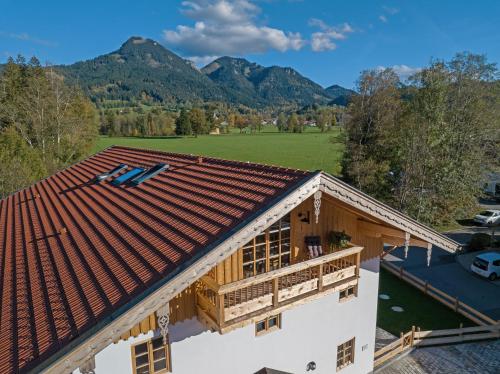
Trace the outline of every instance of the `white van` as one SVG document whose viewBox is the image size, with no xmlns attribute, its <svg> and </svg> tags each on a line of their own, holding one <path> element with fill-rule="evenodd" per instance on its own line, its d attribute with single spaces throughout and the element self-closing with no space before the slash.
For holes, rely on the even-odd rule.
<svg viewBox="0 0 500 374">
<path fill-rule="evenodd" d="M 496 252 L 487 252 L 477 255 L 471 265 L 471 270 L 476 273 L 480 275 L 493 281 L 494 280 L 500 277 L 500 253 Z"/>
</svg>

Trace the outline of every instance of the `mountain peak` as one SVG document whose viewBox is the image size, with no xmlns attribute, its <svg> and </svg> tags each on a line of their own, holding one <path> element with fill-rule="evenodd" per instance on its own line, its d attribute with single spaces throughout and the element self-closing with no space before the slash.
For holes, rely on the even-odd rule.
<svg viewBox="0 0 500 374">
<path fill-rule="evenodd" d="M 127 46 L 147 44 L 157 46 L 155 45 L 159 45 L 159 43 L 151 39 L 146 38 L 139 36 L 132 36 L 126 41 L 122 44 L 122 48 Z"/>
<path fill-rule="evenodd" d="M 279 66 L 265 67 L 240 57 L 223 56 L 215 60 L 199 71 L 188 61 L 170 51 L 157 41 L 139 36 L 132 36 L 122 44 L 118 50 L 95 58 L 59 68 L 69 81 L 83 83 L 83 88 L 95 102 L 140 100 L 145 102 L 176 103 L 188 102 L 193 103 L 207 101 L 222 101 L 252 107 L 277 106 L 294 104 L 302 106 L 313 103 L 326 104 L 333 98 L 325 89 L 303 76 L 295 70 L 289 67 L 284 68 Z"/>
</svg>

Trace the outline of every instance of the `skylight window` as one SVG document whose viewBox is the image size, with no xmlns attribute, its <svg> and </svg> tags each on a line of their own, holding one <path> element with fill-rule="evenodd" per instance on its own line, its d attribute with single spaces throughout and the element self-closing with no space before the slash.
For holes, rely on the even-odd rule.
<svg viewBox="0 0 500 374">
<path fill-rule="evenodd" d="M 168 169 L 169 165 L 164 163 L 159 163 L 148 170 L 138 175 L 132 179 L 130 180 L 129 184 L 133 186 L 136 186 L 149 179 L 155 176 L 161 172 L 167 169 Z"/>
<path fill-rule="evenodd" d="M 145 169 L 143 168 L 136 167 L 131 170 L 116 178 L 111 182 L 112 185 L 117 186 L 122 185 L 120 184 L 125 183 L 139 175 L 145 171 Z"/>
<path fill-rule="evenodd" d="M 99 183 L 104 180 L 119 173 L 121 171 L 127 168 L 127 165 L 125 164 L 121 164 L 109 171 L 96 176 L 94 179 L 95 184 L 96 183 Z"/>
</svg>

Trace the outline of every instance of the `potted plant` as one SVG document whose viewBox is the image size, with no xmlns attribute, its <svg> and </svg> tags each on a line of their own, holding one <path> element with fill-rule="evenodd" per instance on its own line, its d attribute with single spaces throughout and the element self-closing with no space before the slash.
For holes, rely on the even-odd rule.
<svg viewBox="0 0 500 374">
<path fill-rule="evenodd" d="M 330 231 L 328 236 L 329 248 L 331 252 L 335 251 L 336 250 L 343 249 L 348 247 L 351 239 L 351 237 L 345 233 L 345 231 L 340 232 L 338 231 Z"/>
</svg>

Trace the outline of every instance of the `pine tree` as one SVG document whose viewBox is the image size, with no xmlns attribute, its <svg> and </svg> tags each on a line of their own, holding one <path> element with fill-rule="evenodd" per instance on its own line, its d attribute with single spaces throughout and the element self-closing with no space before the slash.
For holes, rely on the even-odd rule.
<svg viewBox="0 0 500 374">
<path fill-rule="evenodd" d="M 192 131 L 191 124 L 188 112 L 183 108 L 180 113 L 179 117 L 176 119 L 175 126 L 176 124 L 175 132 L 177 135 L 181 135 L 183 136 L 187 135 L 191 135 Z"/>
</svg>

